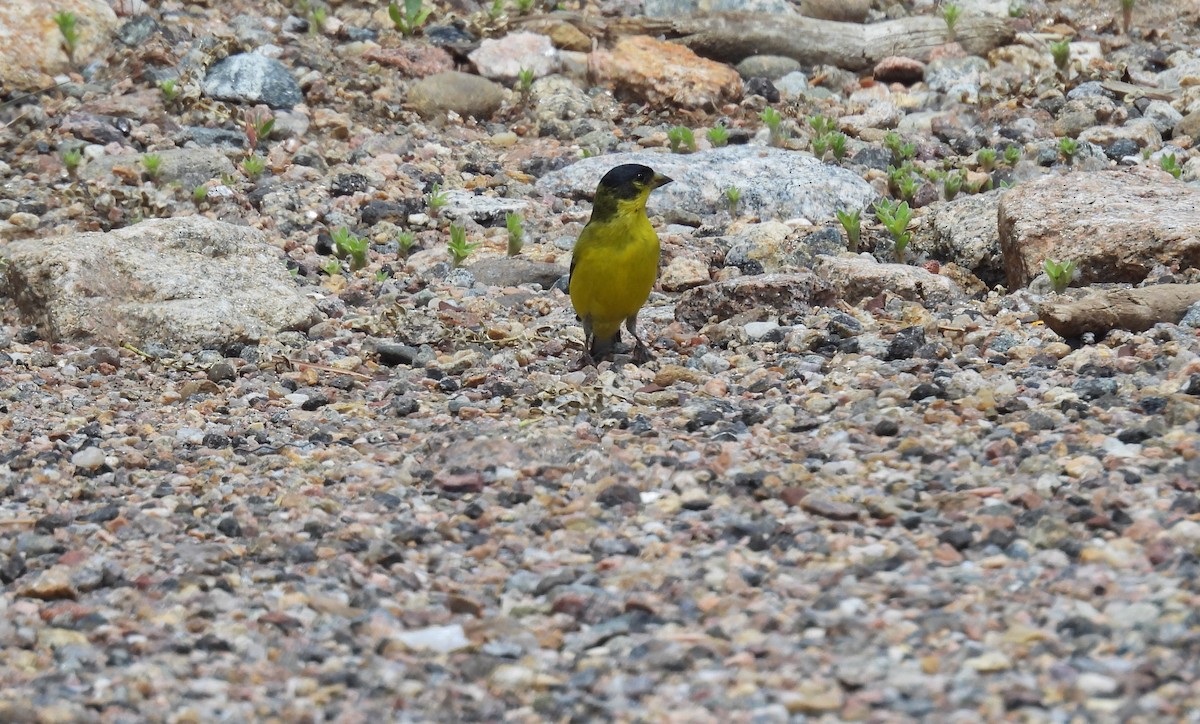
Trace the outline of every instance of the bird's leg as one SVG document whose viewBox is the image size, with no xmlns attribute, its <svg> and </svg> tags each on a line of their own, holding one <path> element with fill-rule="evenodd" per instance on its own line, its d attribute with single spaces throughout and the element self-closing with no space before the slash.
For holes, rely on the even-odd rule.
<svg viewBox="0 0 1200 724">
<path fill-rule="evenodd" d="M 653 360 L 654 356 L 639 335 L 636 328 L 637 324 L 637 315 L 636 313 L 626 319 L 625 326 L 635 340 L 635 347 L 632 353 L 632 358 L 635 363 L 640 364 Z"/>
<path fill-rule="evenodd" d="M 589 366 L 595 366 L 595 362 L 591 354 L 594 340 L 594 333 L 591 318 L 589 315 L 581 320 L 585 335 L 585 341 L 583 351 L 577 362 L 576 370 L 582 370 Z"/>
</svg>

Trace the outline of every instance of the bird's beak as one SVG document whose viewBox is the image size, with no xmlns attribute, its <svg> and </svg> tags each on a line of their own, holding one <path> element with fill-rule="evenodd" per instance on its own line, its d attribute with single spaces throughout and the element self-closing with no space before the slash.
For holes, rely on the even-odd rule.
<svg viewBox="0 0 1200 724">
<path fill-rule="evenodd" d="M 658 188 L 670 183 L 674 180 L 662 174 L 656 173 L 655 174 L 652 179 L 651 188 Z"/>
</svg>

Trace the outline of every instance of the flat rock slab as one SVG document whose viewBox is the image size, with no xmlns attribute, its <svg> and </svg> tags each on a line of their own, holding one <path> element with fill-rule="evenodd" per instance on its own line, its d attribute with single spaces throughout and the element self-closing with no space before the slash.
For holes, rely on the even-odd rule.
<svg viewBox="0 0 1200 724">
<path fill-rule="evenodd" d="M 833 299 L 824 283 L 813 272 L 803 271 L 789 274 L 768 274 L 736 278 L 690 289 L 681 295 L 675 307 L 676 319 L 698 329 L 712 321 L 722 321 L 743 313 L 758 309 L 766 310 L 773 317 L 792 317 L 806 313 L 815 305 L 830 303 Z"/>
<path fill-rule="evenodd" d="M 287 329 L 306 329 L 321 318 L 315 304 L 300 292 L 286 270 L 281 252 L 266 242 L 258 230 L 197 217 L 150 220 L 108 233 L 81 233 L 46 239 L 26 239 L 7 245 L 6 291 L 16 302 L 23 316 L 50 339 L 97 344 L 144 343 L 156 341 L 177 349 L 217 348 L 234 341 L 255 341 Z"/>
<path fill-rule="evenodd" d="M 819 257 L 813 269 L 814 273 L 827 284 L 835 297 L 853 305 L 887 292 L 909 301 L 918 301 L 928 308 L 960 300 L 965 296 L 962 290 L 951 278 L 932 273 L 921 267 L 902 264 L 880 263 L 867 255 L 834 257 L 828 256 Z"/>
<path fill-rule="evenodd" d="M 537 189 L 547 194 L 591 198 L 601 177 L 613 167 L 629 163 L 644 164 L 670 177 L 675 181 L 651 193 L 648 208 L 651 214 L 709 216 L 727 214 L 726 190 L 735 185 L 740 191 L 739 213 L 769 219 L 804 218 L 814 222 L 832 219 L 838 209 L 865 209 L 877 195 L 873 188 L 853 172 L 823 163 L 806 153 L 759 146 L 729 146 L 690 154 L 640 152 L 620 153 L 583 159 L 563 169 L 549 173 L 537 181 Z"/>
<path fill-rule="evenodd" d="M 1070 173 L 1063 176 L 1046 176 L 1016 186 L 1001 197 L 998 209 L 998 234 L 1009 289 L 1022 288 L 1041 273 L 1044 259 L 1059 261 L 1075 260 L 1080 283 L 1115 282 L 1135 283 L 1142 281 L 1156 264 L 1200 267 L 1200 190 L 1177 181 L 1164 172 L 1137 166 L 1126 170 Z"/>
</svg>

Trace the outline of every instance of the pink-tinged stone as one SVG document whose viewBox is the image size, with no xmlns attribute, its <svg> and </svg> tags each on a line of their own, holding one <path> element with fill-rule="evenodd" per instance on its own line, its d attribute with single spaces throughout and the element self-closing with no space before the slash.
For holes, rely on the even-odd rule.
<svg viewBox="0 0 1200 724">
<path fill-rule="evenodd" d="M 77 19 L 76 28 L 79 35 L 74 54 L 74 65 L 81 65 L 95 53 L 108 45 L 111 36 L 118 26 L 117 16 L 104 0 L 64 0 L 51 5 L 39 2 L 19 2 L 11 0 L 0 3 L 0 85 L 10 90 L 33 90 L 51 84 L 53 75 L 69 71 L 74 66 L 64 47 L 62 35 L 54 20 L 56 12 L 72 13 Z"/>
<path fill-rule="evenodd" d="M 700 57 L 685 46 L 644 36 L 622 38 L 611 51 L 598 51 L 593 54 L 591 65 L 601 79 L 614 86 L 617 92 L 651 104 L 657 107 L 693 109 L 718 107 L 723 103 L 740 99 L 742 92 L 742 81 L 737 72 L 730 66 Z"/>
</svg>

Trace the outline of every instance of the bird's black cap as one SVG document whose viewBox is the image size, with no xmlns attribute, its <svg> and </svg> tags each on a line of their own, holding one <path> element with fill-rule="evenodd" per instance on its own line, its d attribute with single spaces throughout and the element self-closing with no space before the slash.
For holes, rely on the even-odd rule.
<svg viewBox="0 0 1200 724">
<path fill-rule="evenodd" d="M 600 181 L 598 189 L 607 189 L 613 192 L 620 198 L 634 198 L 647 187 L 657 188 L 671 182 L 670 178 L 657 173 L 649 167 L 639 164 L 623 164 L 608 171 Z"/>
</svg>

